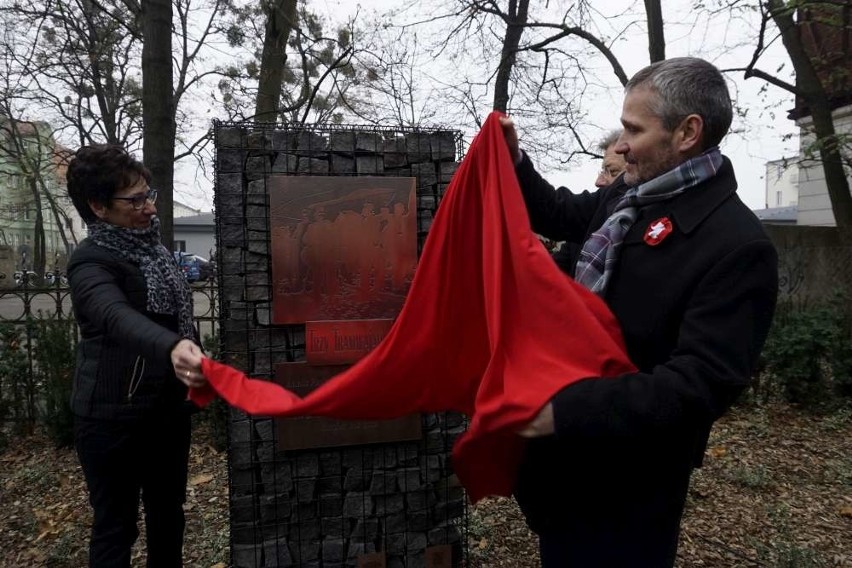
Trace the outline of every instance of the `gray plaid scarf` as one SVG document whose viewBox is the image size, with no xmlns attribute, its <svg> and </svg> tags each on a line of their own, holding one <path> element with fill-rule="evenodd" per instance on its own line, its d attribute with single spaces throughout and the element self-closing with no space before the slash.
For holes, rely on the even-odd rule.
<svg viewBox="0 0 852 568">
<path fill-rule="evenodd" d="M 88 236 L 98 245 L 139 266 L 146 281 L 147 295 L 147 310 L 152 313 L 171 315 L 177 315 L 179 323 L 179 334 L 185 338 L 195 338 L 192 314 L 192 295 L 189 285 L 169 251 L 161 244 L 160 223 L 157 217 L 153 217 L 150 227 L 143 229 L 134 229 L 118 226 L 98 220 L 88 225 Z"/>
<path fill-rule="evenodd" d="M 603 296 L 618 259 L 621 246 L 626 234 L 635 222 L 640 208 L 650 204 L 671 199 L 686 190 L 714 176 L 723 162 L 719 147 L 712 147 L 702 154 L 691 159 L 671 170 L 638 186 L 629 188 L 623 197 L 619 200 L 610 216 L 597 231 L 593 233 L 583 245 L 575 272 L 575 280 L 596 294 Z"/>
</svg>

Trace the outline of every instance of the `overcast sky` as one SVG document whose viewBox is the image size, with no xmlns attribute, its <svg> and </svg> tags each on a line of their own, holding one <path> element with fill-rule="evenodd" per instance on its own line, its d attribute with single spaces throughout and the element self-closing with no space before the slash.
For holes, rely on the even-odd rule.
<svg viewBox="0 0 852 568">
<path fill-rule="evenodd" d="M 765 203 L 765 162 L 794 155 L 799 151 L 793 123 L 785 117 L 793 104 L 792 96 L 757 79 L 744 80 L 741 73 L 728 73 L 732 96 L 740 106 L 747 109 L 747 118 L 735 117 L 731 132 L 722 143 L 722 150 L 733 162 L 739 183 L 739 194 L 750 208 L 763 208 Z M 756 21 L 732 21 L 724 15 L 708 18 L 696 13 L 690 0 L 668 0 L 663 3 L 667 57 L 690 55 L 704 57 L 722 69 L 745 66 L 754 48 Z M 589 117 L 586 134 L 592 144 L 599 133 L 618 126 L 622 94 L 620 86 L 614 78 L 602 73 L 606 85 L 597 95 L 586 100 L 585 109 Z M 361 18 L 374 11 L 383 12 L 412 2 L 405 0 L 365 0 L 357 4 L 348 0 L 310 0 L 311 8 L 329 19 L 338 21 L 353 16 L 357 10 Z M 641 25 L 634 25 L 611 47 L 629 76 L 648 64 L 647 40 Z M 598 33 L 612 36 L 629 21 L 635 21 L 643 6 L 642 1 L 608 0 L 600 6 L 601 13 L 592 15 Z M 592 189 L 600 165 L 596 160 L 580 159 L 565 167 L 545 168 L 547 178 L 555 185 L 564 185 L 574 190 Z M 181 185 L 192 205 L 210 209 L 212 191 L 205 189 L 203 181 L 191 182 L 195 174 L 184 171 L 179 175 L 177 199 L 181 201 Z M 772 73 L 788 60 L 778 41 L 759 67 Z M 418 17 L 410 11 L 392 21 L 402 24 Z M 434 10 L 439 2 L 415 2 L 420 9 Z M 473 133 L 470 123 L 458 127 L 470 137 Z M 587 62 L 606 70 L 605 61 Z M 550 6 L 566 4 L 550 0 Z M 785 141 L 784 135 L 795 135 Z"/>
</svg>

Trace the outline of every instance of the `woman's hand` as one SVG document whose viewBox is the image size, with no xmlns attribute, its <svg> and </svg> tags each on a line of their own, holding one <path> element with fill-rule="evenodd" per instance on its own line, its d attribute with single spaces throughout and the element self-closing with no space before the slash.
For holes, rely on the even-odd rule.
<svg viewBox="0 0 852 568">
<path fill-rule="evenodd" d="M 552 402 L 548 402 L 534 419 L 525 428 L 518 432 L 519 435 L 526 438 L 533 438 L 555 434 L 555 427 L 553 407 Z"/>
<path fill-rule="evenodd" d="M 510 154 L 516 167 L 521 162 L 522 156 L 520 152 L 518 136 L 512 118 L 507 116 L 500 116 L 499 120 Z"/>
<path fill-rule="evenodd" d="M 201 362 L 204 357 L 204 354 L 200 347 L 188 339 L 181 339 L 171 351 L 171 359 L 174 369 L 176 377 L 188 387 L 193 388 L 197 388 L 205 385 L 207 381 L 201 371 Z"/>
</svg>

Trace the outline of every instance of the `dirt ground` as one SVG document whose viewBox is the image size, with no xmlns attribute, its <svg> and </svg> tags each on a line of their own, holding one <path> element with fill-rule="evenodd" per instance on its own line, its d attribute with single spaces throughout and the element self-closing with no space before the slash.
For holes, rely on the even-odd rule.
<svg viewBox="0 0 852 568">
<path fill-rule="evenodd" d="M 823 416 L 813 416 L 785 406 L 736 408 L 715 426 L 704 467 L 693 476 L 679 550 L 678 568 L 708 567 L 729 568 L 774 567 L 781 568 L 852 567 L 852 411 Z M 0 567 L 77 567 L 86 565 L 86 545 L 90 515 L 83 479 L 72 449 L 55 450 L 42 435 L 14 439 L 0 458 Z M 203 427 L 195 432 L 191 456 L 185 559 L 188 567 L 221 568 L 228 566 L 228 510 L 227 455 L 211 448 L 208 432 Z M 468 552 L 470 567 L 538 567 L 537 539 L 528 532 L 512 499 L 490 499 L 470 510 Z M 144 565 L 144 547 L 137 546 L 134 565 Z"/>
</svg>

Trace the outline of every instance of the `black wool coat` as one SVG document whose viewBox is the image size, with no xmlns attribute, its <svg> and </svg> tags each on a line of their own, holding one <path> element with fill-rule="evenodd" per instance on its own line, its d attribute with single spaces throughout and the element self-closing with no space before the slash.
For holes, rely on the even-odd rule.
<svg viewBox="0 0 852 568">
<path fill-rule="evenodd" d="M 726 157 L 717 175 L 670 200 L 643 207 L 626 237 L 604 298 L 621 326 L 629 356 L 640 371 L 613 378 L 592 377 L 565 388 L 553 399 L 557 435 L 534 440 L 527 448 L 516 495 L 534 531 L 566 525 L 573 511 L 610 506 L 642 490 L 644 481 L 660 479 L 672 471 L 674 478 L 700 465 L 711 427 L 748 384 L 770 326 L 777 297 L 777 254 L 755 215 L 738 199 L 732 165 Z M 556 190 L 541 178 L 526 156 L 516 170 L 534 230 L 548 238 L 576 243 L 576 251 L 594 230 L 599 229 L 627 188 L 621 177 L 601 191 L 573 194 L 564 187 Z M 653 246 L 645 240 L 651 226 L 663 218 L 671 223 L 671 232 Z"/>
<path fill-rule="evenodd" d="M 171 351 L 180 339 L 177 317 L 147 312 L 147 286 L 140 267 L 85 238 L 72 255 L 67 266 L 72 302 L 81 337 L 77 350 L 77 363 L 73 385 L 71 405 L 75 415 L 101 419 L 136 419 L 162 412 L 185 412 L 189 408 L 186 403 L 187 389 L 175 376 L 170 357 Z"/>
</svg>

